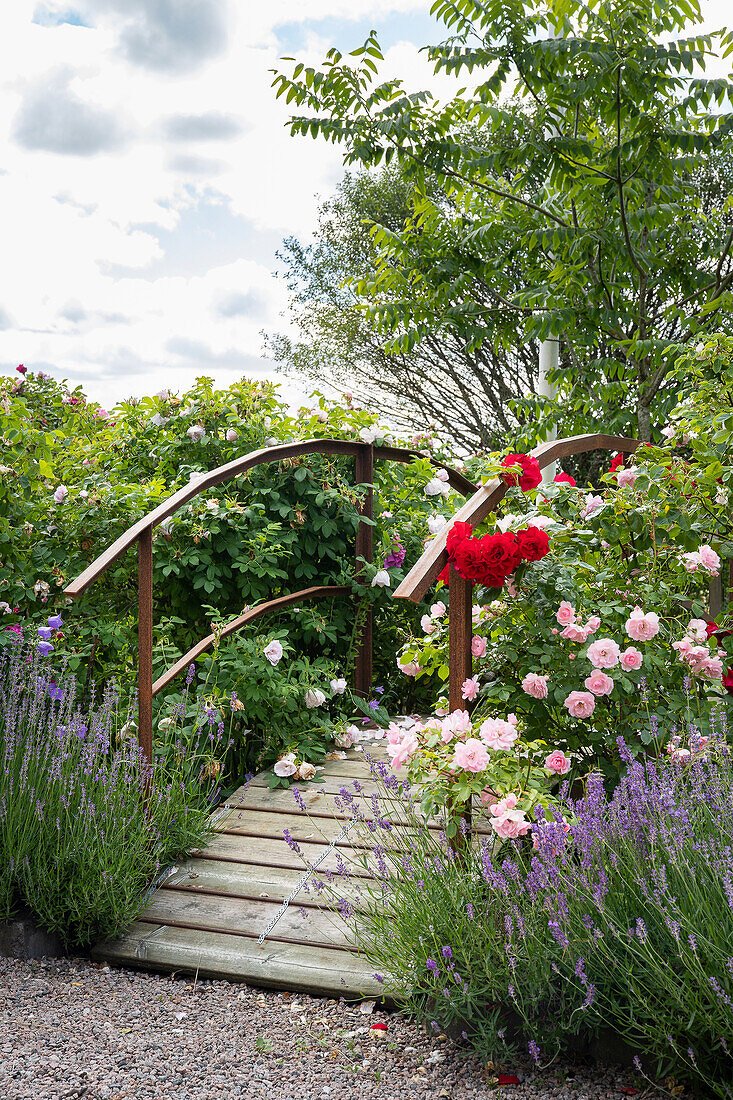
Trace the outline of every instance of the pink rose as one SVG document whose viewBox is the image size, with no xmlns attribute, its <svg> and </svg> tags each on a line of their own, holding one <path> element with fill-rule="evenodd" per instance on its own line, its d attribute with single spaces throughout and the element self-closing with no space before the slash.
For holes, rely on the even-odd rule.
<svg viewBox="0 0 733 1100">
<path fill-rule="evenodd" d="M 467 711 L 463 710 L 456 710 L 443 719 L 441 726 L 441 737 L 444 743 L 448 743 L 456 737 L 470 732 L 472 727 L 470 717 Z"/>
<path fill-rule="evenodd" d="M 631 613 L 625 624 L 626 633 L 635 641 L 649 641 L 658 634 L 660 629 L 658 615 L 653 612 L 645 613 L 637 604 Z"/>
<path fill-rule="evenodd" d="M 529 673 L 523 678 L 521 686 L 525 693 L 534 698 L 539 699 L 547 698 L 548 693 L 547 684 L 549 676 L 535 673 Z"/>
<path fill-rule="evenodd" d="M 621 652 L 620 657 L 621 666 L 626 670 L 637 670 L 642 666 L 643 660 L 643 654 L 632 645 Z"/>
<path fill-rule="evenodd" d="M 479 740 L 475 738 L 469 738 L 464 742 L 458 742 L 455 747 L 452 767 L 476 773 L 485 770 L 489 763 L 489 757 L 485 745 Z"/>
<path fill-rule="evenodd" d="M 616 474 L 617 483 L 619 487 L 633 487 L 638 476 L 639 471 L 638 467 L 632 466 L 625 469 L 623 468 L 619 469 Z"/>
<path fill-rule="evenodd" d="M 564 701 L 564 705 L 568 710 L 571 716 L 578 718 L 587 718 L 592 714 L 595 708 L 595 698 L 590 692 L 576 691 L 572 691 Z"/>
<path fill-rule="evenodd" d="M 530 829 L 530 824 L 527 820 L 523 811 L 514 809 L 509 811 L 500 817 L 496 817 L 490 822 L 498 836 L 502 839 L 515 839 L 526 834 Z"/>
<path fill-rule="evenodd" d="M 580 517 L 583 519 L 589 518 L 593 513 L 603 506 L 604 502 L 603 498 L 598 495 L 587 494 L 584 505 L 580 512 Z"/>
<path fill-rule="evenodd" d="M 487 638 L 476 635 L 472 637 L 471 648 L 471 652 L 474 657 L 482 657 L 485 655 L 487 647 Z"/>
<path fill-rule="evenodd" d="M 515 724 L 500 719 L 488 718 L 482 724 L 479 731 L 479 735 L 494 751 L 508 750 L 518 738 L 518 733 Z"/>
<path fill-rule="evenodd" d="M 420 747 L 416 736 L 412 733 L 407 733 L 401 742 L 395 744 L 387 743 L 387 750 L 391 758 L 392 767 L 398 771 Z"/>
<path fill-rule="evenodd" d="M 595 633 L 599 628 L 601 624 L 601 619 L 597 616 L 591 616 L 586 623 L 585 626 L 586 636 Z"/>
<path fill-rule="evenodd" d="M 471 701 L 477 697 L 479 688 L 479 682 L 477 677 L 465 679 L 462 685 L 462 697 L 464 700 Z"/>
<path fill-rule="evenodd" d="M 430 635 L 435 629 L 436 625 L 430 615 L 426 614 L 421 617 L 421 627 L 426 635 Z"/>
<path fill-rule="evenodd" d="M 708 545 L 701 545 L 698 551 L 702 568 L 708 573 L 713 576 L 717 576 L 720 569 L 721 561 L 719 555 Z"/>
<path fill-rule="evenodd" d="M 518 801 L 518 796 L 510 792 L 503 800 L 495 800 L 490 807 L 490 811 L 493 816 L 499 817 L 516 808 Z"/>
<path fill-rule="evenodd" d="M 398 667 L 403 674 L 409 677 L 415 677 L 419 670 L 419 665 L 413 661 L 402 663 L 400 657 L 397 657 L 397 663 Z"/>
<path fill-rule="evenodd" d="M 616 642 L 609 638 L 601 638 L 591 643 L 588 648 L 587 653 L 588 658 L 596 669 L 613 667 L 619 662 L 620 654 L 620 648 Z"/>
<path fill-rule="evenodd" d="M 684 567 L 688 572 L 693 573 L 697 571 L 702 565 L 702 561 L 700 555 L 696 550 L 692 552 L 688 552 L 681 555 L 681 560 Z"/>
<path fill-rule="evenodd" d="M 571 641 L 582 644 L 587 640 L 588 632 L 586 628 L 577 623 L 569 623 L 562 631 L 560 636 Z"/>
<path fill-rule="evenodd" d="M 549 770 L 557 774 L 566 774 L 570 769 L 571 765 L 570 761 L 561 750 L 556 749 L 547 756 L 545 760 L 545 767 Z"/>
<path fill-rule="evenodd" d="M 575 621 L 575 610 L 568 601 L 562 601 L 556 613 L 556 619 L 559 624 L 564 626 Z"/>
<path fill-rule="evenodd" d="M 614 685 L 613 679 L 596 667 L 591 674 L 584 681 L 585 686 L 593 695 L 598 696 L 607 695 L 612 692 Z"/>
</svg>

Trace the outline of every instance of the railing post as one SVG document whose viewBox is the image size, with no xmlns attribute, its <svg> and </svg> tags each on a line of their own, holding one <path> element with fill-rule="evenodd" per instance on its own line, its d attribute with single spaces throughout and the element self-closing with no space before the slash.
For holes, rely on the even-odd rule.
<svg viewBox="0 0 733 1100">
<path fill-rule="evenodd" d="M 451 712 L 458 709 L 465 709 L 466 705 L 462 695 L 463 682 L 472 676 L 472 654 L 471 650 L 472 630 L 472 601 L 473 585 L 460 576 L 451 561 L 449 568 L 449 708 Z"/>
<path fill-rule="evenodd" d="M 152 696 L 153 673 L 152 660 L 153 638 L 153 590 L 152 525 L 140 533 L 138 543 L 138 739 L 143 755 L 149 765 L 152 761 Z"/>
<path fill-rule="evenodd" d="M 366 699 L 371 693 L 373 674 L 373 618 L 371 606 L 368 607 L 356 645 L 354 676 L 354 691 Z M 373 492 L 372 487 L 374 475 L 374 448 L 372 444 L 364 444 L 356 456 L 356 483 L 370 485 L 360 508 L 360 515 L 373 520 Z M 358 559 L 362 558 L 370 564 L 373 560 L 373 527 L 366 523 L 360 523 L 357 533 L 355 555 L 357 560 L 355 574 L 357 578 L 363 573 L 363 566 Z"/>
</svg>

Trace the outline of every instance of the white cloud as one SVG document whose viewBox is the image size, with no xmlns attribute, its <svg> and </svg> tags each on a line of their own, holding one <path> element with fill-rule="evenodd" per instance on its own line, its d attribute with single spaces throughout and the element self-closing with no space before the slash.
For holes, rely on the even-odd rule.
<svg viewBox="0 0 733 1100">
<path fill-rule="evenodd" d="M 273 96 L 271 72 L 284 50 L 278 37 L 286 25 L 299 25 L 304 44 L 297 53 L 318 64 L 331 41 L 317 35 L 319 19 L 341 20 L 344 40 L 359 43 L 352 22 L 366 19 L 376 28 L 388 15 L 426 16 L 430 0 L 196 0 L 13 0 L 5 6 L 0 44 L 0 145 L 0 229 L 4 261 L 0 271 L 0 364 L 26 363 L 84 383 L 92 394 L 108 403 L 134 392 L 187 385 L 199 372 L 212 373 L 220 384 L 270 367 L 259 359 L 262 329 L 275 328 L 286 303 L 283 285 L 270 276 L 279 239 L 291 233 L 306 239 L 313 230 L 318 195 L 327 196 L 342 173 L 341 150 L 323 142 L 291 138 L 285 125 L 291 109 Z M 437 84 L 417 42 L 405 41 L 387 51 L 385 72 L 402 74 L 411 90 L 428 85 L 450 94 L 456 86 L 447 79 Z M 725 0 L 708 0 L 704 8 L 713 25 L 725 19 Z"/>
</svg>

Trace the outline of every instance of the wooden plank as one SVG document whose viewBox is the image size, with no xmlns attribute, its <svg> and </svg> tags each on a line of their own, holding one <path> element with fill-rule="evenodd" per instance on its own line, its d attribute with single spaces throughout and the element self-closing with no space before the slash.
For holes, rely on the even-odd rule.
<svg viewBox="0 0 733 1100">
<path fill-rule="evenodd" d="M 323 773 L 323 780 L 319 782 L 295 782 L 292 786 L 297 787 L 303 797 L 307 799 L 307 795 L 324 791 L 330 794 L 339 794 L 343 787 L 352 794 L 360 793 L 353 787 L 354 781 L 358 783 L 363 794 L 369 794 L 378 793 L 379 787 L 371 776 L 367 767 L 362 767 L 361 772 L 356 772 L 353 776 L 345 777 L 337 774 Z M 269 790 L 270 774 L 266 772 L 252 780 L 247 786 L 246 790 L 259 789 Z"/>
<path fill-rule="evenodd" d="M 158 890 L 138 920 L 204 931 L 214 931 L 245 936 L 256 939 L 264 932 L 270 920 L 279 913 L 281 907 L 278 903 L 261 899 L 256 900 L 206 895 L 191 895 L 163 887 Z M 355 950 L 347 934 L 346 927 L 337 911 L 301 907 L 296 899 L 282 914 L 276 925 L 268 936 L 268 940 L 315 945 L 347 951 Z"/>
<path fill-rule="evenodd" d="M 333 841 L 343 829 L 343 821 L 328 817 L 313 819 L 297 810 L 291 815 L 243 808 L 231 810 L 217 819 L 213 827 L 215 832 L 223 832 L 256 838 L 283 839 L 283 829 L 288 830 L 296 841 Z M 354 837 L 356 827 L 344 842 L 344 846 L 353 847 L 361 847 L 370 846 L 365 837 L 358 840 Z"/>
<path fill-rule="evenodd" d="M 233 897 L 265 898 L 279 903 L 302 882 L 306 868 L 278 868 L 255 866 L 219 860 L 193 858 L 187 861 L 165 880 L 164 888 L 194 895 L 208 893 Z M 306 885 L 298 896 L 298 904 L 328 908 L 334 904 L 311 885 Z M 340 880 L 337 893 L 355 903 L 364 885 L 363 880 Z M 314 876 L 315 881 L 320 880 L 317 871 Z"/>
<path fill-rule="evenodd" d="M 190 931 L 135 921 L 122 939 L 101 942 L 92 949 L 93 959 L 129 966 L 197 974 L 201 977 L 221 978 L 232 981 L 243 981 L 259 986 L 348 998 L 382 997 L 386 988 L 373 977 L 374 967 L 359 954 L 330 949 L 266 941 L 260 946 L 247 938 L 212 932 Z"/>
<path fill-rule="evenodd" d="M 219 833 L 204 849 L 191 853 L 198 858 L 211 860 L 220 859 L 237 863 L 258 866 L 288 868 L 305 871 L 307 867 L 296 853 L 291 850 L 284 840 L 280 841 L 267 839 L 252 841 L 248 838 Z M 349 875 L 362 876 L 369 875 L 364 865 L 355 863 L 354 852 L 343 849 L 343 860 Z M 321 855 L 326 846 L 321 843 L 305 842 L 300 845 L 304 855 L 311 863 Z M 334 874 L 340 874 L 338 853 L 331 852 L 319 867 L 321 873 L 328 871 Z"/>
</svg>

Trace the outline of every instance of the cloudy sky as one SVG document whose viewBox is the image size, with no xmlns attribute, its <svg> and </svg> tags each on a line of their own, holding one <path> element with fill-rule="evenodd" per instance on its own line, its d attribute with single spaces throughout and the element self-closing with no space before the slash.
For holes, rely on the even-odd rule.
<svg viewBox="0 0 733 1100">
<path fill-rule="evenodd" d="M 127 396 L 188 385 L 198 374 L 212 375 L 221 386 L 242 376 L 272 376 L 272 367 L 261 355 L 261 330 L 284 330 L 285 288 L 272 276 L 276 250 L 286 234 L 307 238 L 313 229 L 317 199 L 329 195 L 342 173 L 340 152 L 327 144 L 289 137 L 284 127 L 288 109 L 274 98 L 269 71 L 284 54 L 319 60 L 330 44 L 347 51 L 361 42 L 373 25 L 379 30 L 388 68 L 405 76 L 414 88 L 429 83 L 429 74 L 417 48 L 440 37 L 428 13 L 430 0 L 12 0 L 4 5 L 0 57 L 0 242 L 0 371 L 7 372 L 20 362 L 68 380 L 108 406 Z M 712 26 L 724 21 L 729 0 L 702 0 Z"/>
</svg>

